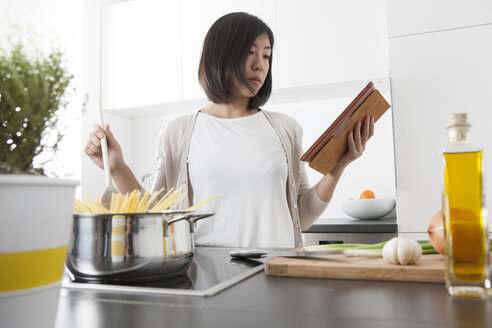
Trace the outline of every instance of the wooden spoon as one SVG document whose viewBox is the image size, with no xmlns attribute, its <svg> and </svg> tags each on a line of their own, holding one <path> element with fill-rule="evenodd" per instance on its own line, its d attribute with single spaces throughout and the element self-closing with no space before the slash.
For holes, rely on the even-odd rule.
<svg viewBox="0 0 492 328">
<path fill-rule="evenodd" d="M 106 184 L 105 189 L 101 198 L 101 202 L 103 206 L 110 210 L 111 202 L 111 198 L 113 193 L 117 193 L 118 191 L 113 184 L 111 176 L 107 143 L 106 135 L 101 140 L 102 153 L 103 157 L 103 161 L 105 176 L 105 182 Z M 99 124 L 104 130 L 104 124 L 101 106 L 99 106 L 97 111 Z"/>
</svg>

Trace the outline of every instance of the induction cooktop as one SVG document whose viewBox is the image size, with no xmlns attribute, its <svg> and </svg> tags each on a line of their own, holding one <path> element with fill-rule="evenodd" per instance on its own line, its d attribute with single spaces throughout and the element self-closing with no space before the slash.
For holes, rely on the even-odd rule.
<svg viewBox="0 0 492 328">
<path fill-rule="evenodd" d="M 103 291 L 120 293 L 165 294 L 201 296 L 211 296 L 263 270 L 265 266 L 260 261 L 245 259 L 235 259 L 230 257 L 230 253 L 231 249 L 226 248 L 196 247 L 193 262 L 185 274 L 170 278 L 149 282 L 141 282 L 133 284 L 121 284 L 78 281 L 66 273 L 62 281 L 62 288 L 71 289 Z"/>
</svg>

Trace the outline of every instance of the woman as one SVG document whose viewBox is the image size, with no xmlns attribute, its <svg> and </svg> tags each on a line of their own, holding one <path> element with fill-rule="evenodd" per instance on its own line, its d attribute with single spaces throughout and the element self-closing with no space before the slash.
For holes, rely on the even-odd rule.
<svg viewBox="0 0 492 328">
<path fill-rule="evenodd" d="M 153 190 L 187 185 L 189 199 L 180 204 L 184 208 L 217 193 L 220 197 L 203 209 L 216 211 L 213 219 L 200 221 L 195 231 L 196 245 L 238 247 L 302 247 L 301 231 L 308 228 L 324 211 L 332 197 L 336 185 L 345 167 L 363 153 L 367 140 L 373 135 L 374 123 L 373 118 L 366 118 L 363 125 L 358 124 L 348 137 L 349 149 L 335 168 L 314 186 L 309 186 L 305 170 L 299 159 L 302 154 L 302 129 L 295 120 L 283 114 L 265 111 L 259 109 L 269 98 L 272 87 L 272 75 L 271 71 L 274 37 L 269 27 L 257 17 L 244 13 L 231 13 L 220 18 L 212 25 L 205 39 L 199 69 L 199 81 L 210 101 L 208 106 L 191 115 L 185 115 L 170 122 L 157 139 L 157 169 Z M 123 158 L 121 148 L 107 125 L 102 129 L 96 124 L 84 151 L 99 167 L 103 168 L 100 146 L 100 139 L 106 134 L 107 138 L 112 176 L 120 192 L 127 192 L 142 188 Z"/>
</svg>

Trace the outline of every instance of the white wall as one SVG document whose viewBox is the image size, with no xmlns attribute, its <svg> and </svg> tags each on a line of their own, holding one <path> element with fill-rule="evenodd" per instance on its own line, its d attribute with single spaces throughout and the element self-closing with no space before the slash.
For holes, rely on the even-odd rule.
<svg viewBox="0 0 492 328">
<path fill-rule="evenodd" d="M 101 11 L 103 7 L 114 3 L 125 2 L 122 0 L 85 0 L 83 3 L 83 28 L 84 32 L 83 39 L 83 92 L 87 98 L 86 109 L 82 117 L 82 144 L 80 149 L 81 154 L 89 133 L 92 129 L 92 125 L 97 123 L 96 114 L 96 110 L 101 101 Z M 96 167 L 85 154 L 82 154 L 81 161 L 82 171 L 81 188 L 81 192 L 83 196 L 87 195 L 93 198 L 101 194 L 105 187 L 104 172 Z M 105 113 L 104 116 L 105 121 L 109 123 L 117 136 L 124 150 L 124 156 L 130 160 L 130 164 L 132 164 L 132 131 L 131 120 L 122 116 Z"/>
<path fill-rule="evenodd" d="M 436 0 L 400 1 L 388 0 L 387 4 L 390 53 L 390 69 L 394 120 L 398 226 L 400 235 L 416 234 L 423 236 L 432 215 L 441 208 L 442 169 L 439 151 L 447 144 L 447 131 L 448 115 L 455 112 L 467 112 L 472 126 L 472 139 L 485 147 L 485 157 L 489 157 L 492 144 L 490 125 L 492 118 L 492 103 L 490 99 L 492 83 L 492 1 L 480 1 Z M 485 181 L 487 191 L 492 189 L 492 180 L 489 174 Z M 486 171 L 491 172 L 492 162 L 486 159 Z"/>
</svg>

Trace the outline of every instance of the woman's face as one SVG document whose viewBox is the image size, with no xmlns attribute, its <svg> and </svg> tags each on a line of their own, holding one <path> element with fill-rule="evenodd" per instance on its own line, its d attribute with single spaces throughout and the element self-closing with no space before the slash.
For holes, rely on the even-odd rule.
<svg viewBox="0 0 492 328">
<path fill-rule="evenodd" d="M 254 97 L 263 85 L 270 67 L 269 62 L 272 50 L 268 36 L 265 32 L 257 38 L 251 47 L 245 62 L 245 73 L 248 85 L 254 92 L 253 94 L 250 89 L 235 78 L 233 78 L 231 89 L 233 96 L 237 99 Z"/>
</svg>

